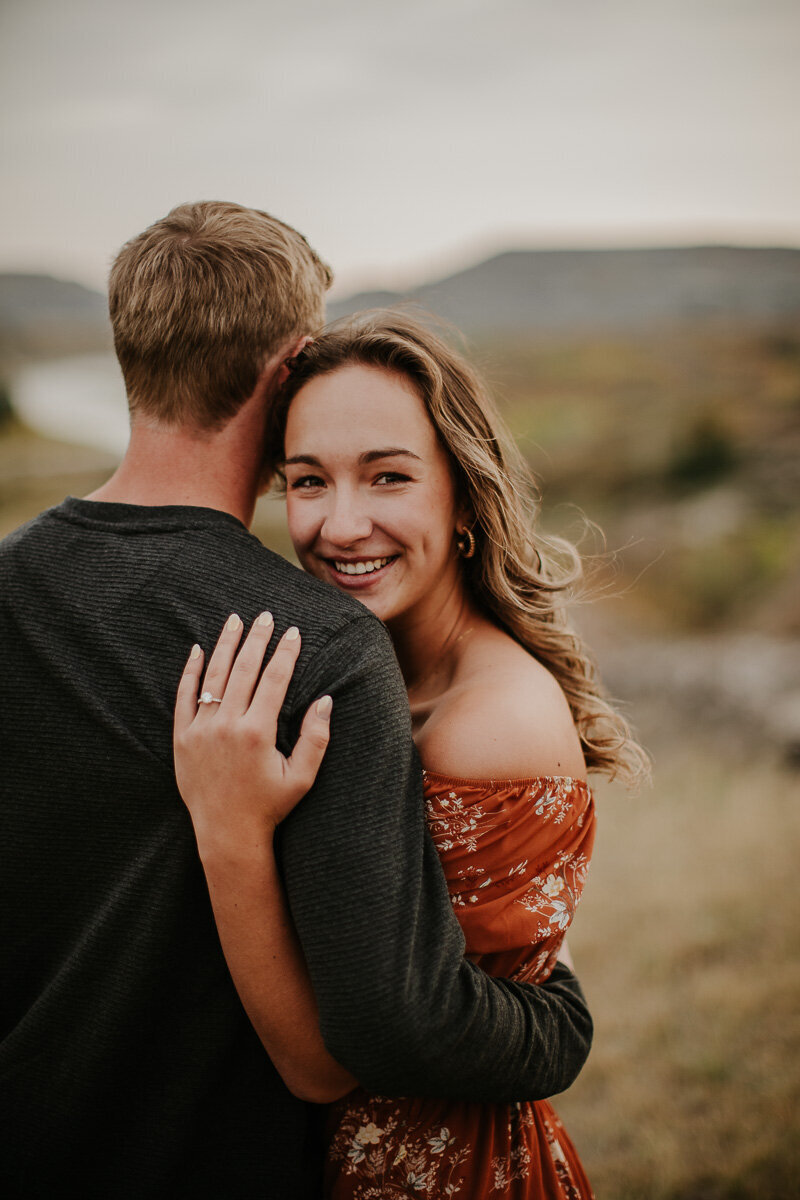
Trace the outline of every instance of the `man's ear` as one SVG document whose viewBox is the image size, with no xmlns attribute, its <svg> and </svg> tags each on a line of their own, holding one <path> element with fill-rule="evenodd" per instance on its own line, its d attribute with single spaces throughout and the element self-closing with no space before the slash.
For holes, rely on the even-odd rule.
<svg viewBox="0 0 800 1200">
<path fill-rule="evenodd" d="M 291 346 L 288 354 L 285 355 L 286 359 L 291 359 L 297 356 L 306 346 L 314 341 L 313 335 L 303 335 L 296 339 L 296 340 Z"/>
<path fill-rule="evenodd" d="M 309 335 L 303 335 L 285 345 L 274 355 L 270 357 L 264 365 L 258 378 L 254 392 L 264 397 L 270 396 L 284 383 L 288 376 L 291 362 L 313 338 Z"/>
<path fill-rule="evenodd" d="M 275 385 L 278 387 L 284 383 L 290 372 L 292 360 L 296 358 L 304 348 L 307 345 L 313 341 L 312 335 L 303 335 L 289 345 L 288 350 L 284 349 L 281 353 L 282 360 L 275 377 Z"/>
</svg>

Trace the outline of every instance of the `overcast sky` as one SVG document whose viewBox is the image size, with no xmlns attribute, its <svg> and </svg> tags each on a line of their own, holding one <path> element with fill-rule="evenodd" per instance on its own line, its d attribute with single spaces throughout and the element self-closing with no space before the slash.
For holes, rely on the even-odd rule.
<svg viewBox="0 0 800 1200">
<path fill-rule="evenodd" d="M 183 199 L 228 198 L 271 211 L 299 227 L 337 271 L 340 292 L 365 284 L 403 285 L 511 246 L 683 243 L 701 240 L 800 245 L 800 2 L 794 0 L 301 0 L 0 0 L 0 100 L 3 168 L 0 269 L 38 269 L 102 286 L 110 259 L 121 243 Z"/>
</svg>

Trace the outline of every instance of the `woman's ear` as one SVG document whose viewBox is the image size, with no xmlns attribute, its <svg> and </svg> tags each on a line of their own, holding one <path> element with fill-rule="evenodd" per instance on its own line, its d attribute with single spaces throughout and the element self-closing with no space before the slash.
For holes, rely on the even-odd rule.
<svg viewBox="0 0 800 1200">
<path fill-rule="evenodd" d="M 459 502 L 456 511 L 456 531 L 458 532 L 468 528 L 472 528 L 476 521 L 475 515 L 471 505 L 468 500 L 463 500 Z"/>
</svg>

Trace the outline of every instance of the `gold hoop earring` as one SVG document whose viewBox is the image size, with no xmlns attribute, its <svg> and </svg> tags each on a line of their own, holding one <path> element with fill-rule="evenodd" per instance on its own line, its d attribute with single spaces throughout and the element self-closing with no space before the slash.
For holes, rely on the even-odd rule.
<svg viewBox="0 0 800 1200">
<path fill-rule="evenodd" d="M 465 527 L 459 534 L 456 539 L 456 545 L 458 553 L 461 557 L 468 559 L 472 558 L 476 551 L 476 540 L 471 528 Z"/>
</svg>

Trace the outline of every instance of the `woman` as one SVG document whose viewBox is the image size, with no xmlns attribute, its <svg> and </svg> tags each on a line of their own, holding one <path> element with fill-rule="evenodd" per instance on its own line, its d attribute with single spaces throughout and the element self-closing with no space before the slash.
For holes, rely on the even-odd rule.
<svg viewBox="0 0 800 1200">
<path fill-rule="evenodd" d="M 624 722 L 603 699 L 590 662 L 564 617 L 563 598 L 580 574 L 579 558 L 571 546 L 532 538 L 529 521 L 536 501 L 527 469 L 507 438 L 480 382 L 466 363 L 423 325 L 397 314 L 368 314 L 328 330 L 300 354 L 272 412 L 270 467 L 285 478 L 290 533 L 303 568 L 358 598 L 388 625 L 407 686 L 415 739 L 423 765 L 428 818 L 471 958 L 489 973 L 536 984 L 552 971 L 585 880 L 594 834 L 594 815 L 586 768 L 633 776 L 647 765 Z M 328 1196 L 588 1197 L 592 1193 L 574 1149 L 548 1102 L 488 1106 L 430 1099 L 385 1099 L 354 1089 L 331 1108 L 326 1184 Z M 182 792 L 193 816 L 207 765 L 219 766 L 226 747 L 210 714 L 201 721 L 198 742 L 178 747 L 177 764 Z M 247 1008 L 280 1071 L 293 1054 L 271 1026 L 281 998 L 253 995 L 233 970 Z M 354 1083 L 331 1059 L 324 1067 L 337 1091 Z M 275 822 L 296 802 L 297 787 L 272 801 Z M 315 1016 L 312 996 L 297 1017 L 304 1041 Z M 245 676 L 236 664 L 229 685 L 253 690 L 255 675 Z M 290 666 L 292 650 L 284 637 L 274 657 Z M 251 635 L 259 663 L 269 630 Z M 296 949 L 286 945 L 279 952 L 302 974 Z M 226 905 L 225 885 L 210 889 L 215 908 Z M 221 642 L 222 661 L 231 669 L 234 647 Z M 193 698 L 200 666 L 188 670 Z M 236 794 L 235 805 L 265 803 Z M 232 829 L 230 811 L 215 818 Z"/>
</svg>

